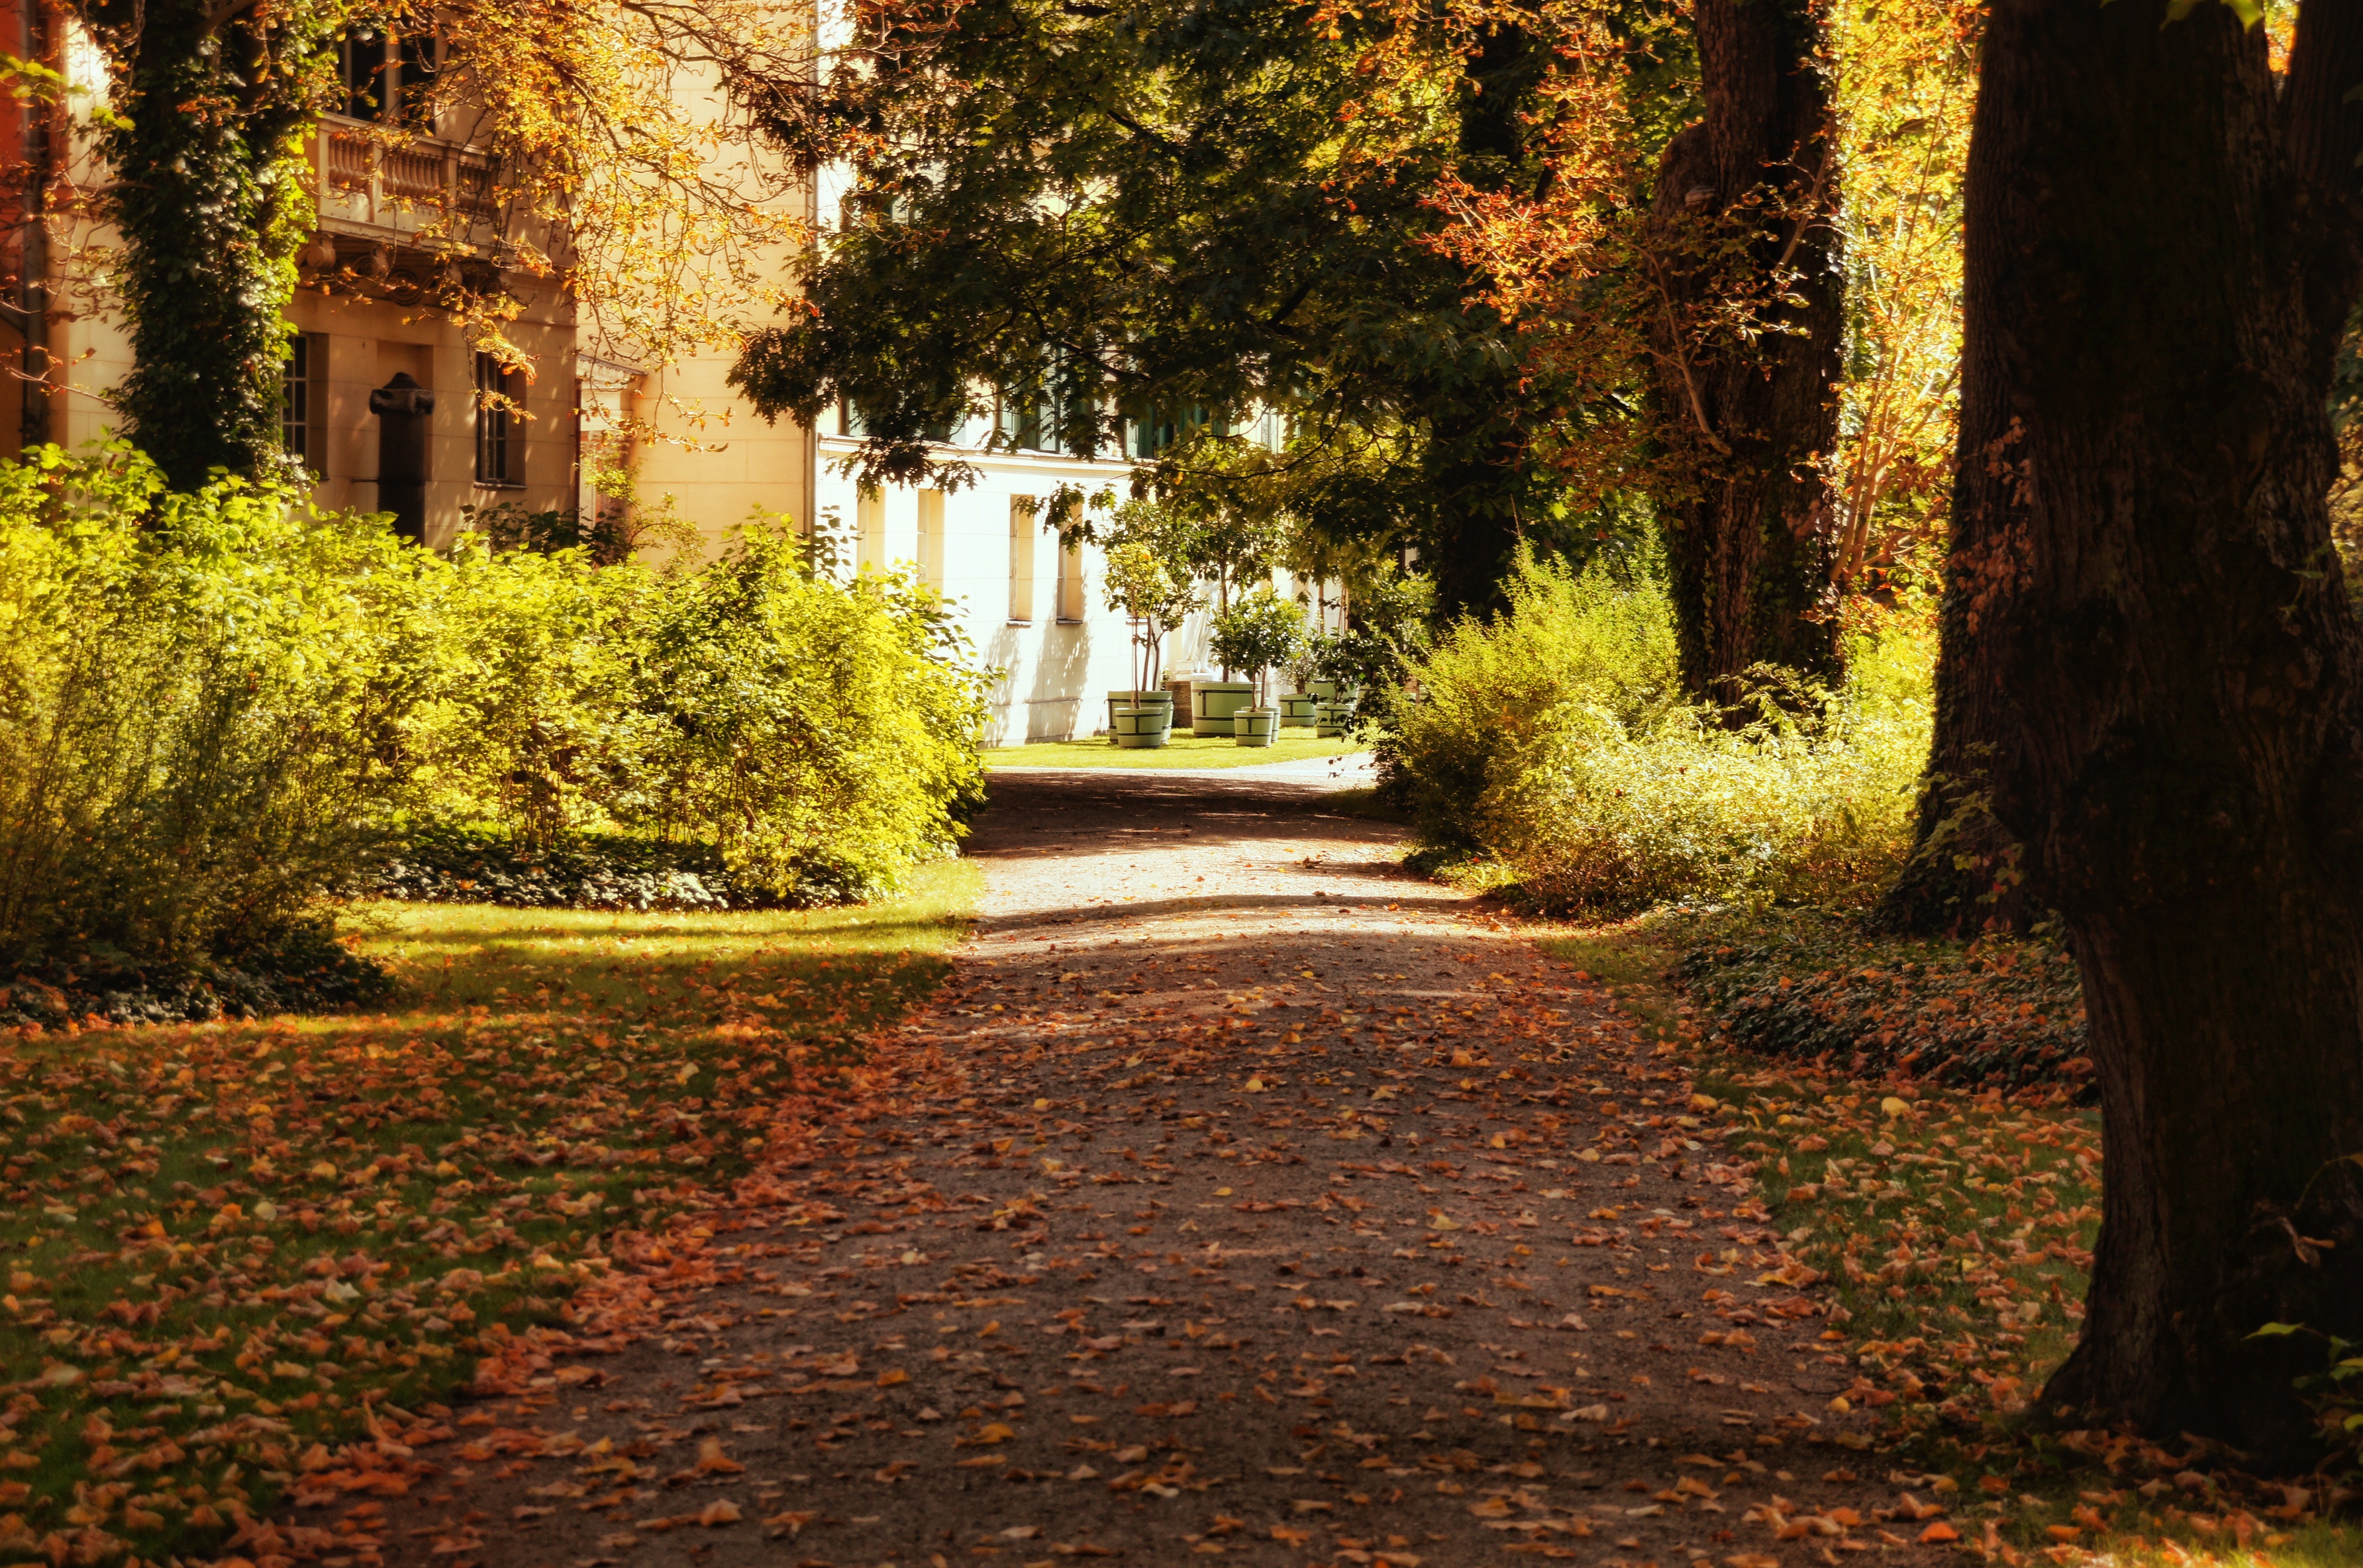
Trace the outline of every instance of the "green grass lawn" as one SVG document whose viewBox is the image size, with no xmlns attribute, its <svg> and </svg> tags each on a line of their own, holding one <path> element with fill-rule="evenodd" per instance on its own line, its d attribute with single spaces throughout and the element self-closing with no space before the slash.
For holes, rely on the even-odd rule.
<svg viewBox="0 0 2363 1568">
<path fill-rule="evenodd" d="M 1177 732 L 1166 747 L 1152 749 L 1118 749 L 1108 737 L 1059 742 L 1044 742 L 988 749 L 984 754 L 988 767 L 1013 767 L 1189 768 L 1257 766 L 1348 755 L 1368 749 L 1368 741 L 1347 737 L 1318 738 L 1311 729 L 1283 729 L 1272 747 L 1240 746 L 1231 736 L 1197 736 Z"/>
<path fill-rule="evenodd" d="M 904 898 L 869 906 L 794 912 L 596 913 L 455 905 L 383 905 L 361 911 L 360 948 L 392 966 L 402 989 L 382 1009 L 345 1015 L 53 1032 L 0 1042 L 0 1360 L 16 1388 L 13 1423 L 0 1427 L 0 1562 L 67 1540 L 94 1561 L 207 1552 L 244 1513 L 270 1508 L 311 1445 L 363 1436 L 366 1408 L 422 1411 L 471 1379 L 476 1356 L 527 1325 L 556 1320 L 572 1288 L 602 1271 L 606 1238 L 693 1206 L 754 1163 L 782 1092 L 831 1079 L 860 1055 L 858 1034 L 890 1021 L 940 981 L 982 883 L 970 862 L 924 868 Z"/>
</svg>

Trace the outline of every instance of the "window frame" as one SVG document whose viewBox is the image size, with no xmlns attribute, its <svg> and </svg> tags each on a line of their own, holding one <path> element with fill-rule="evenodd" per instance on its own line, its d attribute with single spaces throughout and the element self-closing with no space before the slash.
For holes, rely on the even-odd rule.
<svg viewBox="0 0 2363 1568">
<path fill-rule="evenodd" d="M 367 123 L 405 127 L 425 136 L 435 136 L 438 128 L 432 106 L 432 87 L 442 68 L 440 38 L 432 33 L 405 35 L 383 21 L 360 21 L 348 28 L 338 42 L 339 93 L 337 110 L 347 118 Z"/>
<path fill-rule="evenodd" d="M 322 334 L 296 333 L 290 336 L 287 357 L 283 365 L 281 429 L 283 448 L 316 480 L 325 473 L 326 339 Z"/>
<path fill-rule="evenodd" d="M 1082 547 L 1081 544 L 1066 545 L 1062 539 L 1057 547 L 1058 575 L 1054 607 L 1056 623 L 1064 625 L 1082 624 L 1086 618 L 1086 603 L 1084 592 Z"/>
<path fill-rule="evenodd" d="M 1035 544 L 1038 526 L 1039 501 L 1029 494 L 1010 497 L 1010 535 L 1008 624 L 1015 626 L 1029 626 L 1033 624 Z"/>
<path fill-rule="evenodd" d="M 527 380 L 523 370 L 503 366 L 494 355 L 478 351 L 473 360 L 475 484 L 480 489 L 524 490 L 526 461 Z M 487 401 L 488 395 L 506 400 L 505 404 Z"/>
</svg>

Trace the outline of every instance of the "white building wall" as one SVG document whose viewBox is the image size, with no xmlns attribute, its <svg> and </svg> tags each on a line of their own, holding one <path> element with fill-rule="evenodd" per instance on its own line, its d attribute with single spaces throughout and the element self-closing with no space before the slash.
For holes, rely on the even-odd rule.
<svg viewBox="0 0 2363 1568">
<path fill-rule="evenodd" d="M 967 449 L 963 454 L 980 474 L 975 485 L 942 492 L 942 558 L 938 588 L 951 603 L 982 666 L 999 672 L 991 689 L 988 745 L 1087 736 L 1105 730 L 1105 693 L 1134 685 L 1137 652 L 1127 617 L 1105 605 L 1101 552 L 1093 546 L 1081 549 L 1081 615 L 1059 615 L 1059 543 L 1044 504 L 1031 521 L 1034 557 L 1030 617 L 1012 617 L 1012 500 L 1022 496 L 1046 502 L 1061 482 L 1094 490 L 1126 476 L 1125 466 L 1052 456 Z M 882 493 L 883 530 L 864 540 L 859 525 L 864 509 L 853 480 L 837 467 L 860 447 L 853 437 L 823 436 L 820 441 L 819 513 L 847 565 L 919 568 L 921 498 L 917 489 L 893 486 Z M 1189 672 L 1204 645 L 1203 616 L 1166 639 L 1159 671 Z"/>
</svg>

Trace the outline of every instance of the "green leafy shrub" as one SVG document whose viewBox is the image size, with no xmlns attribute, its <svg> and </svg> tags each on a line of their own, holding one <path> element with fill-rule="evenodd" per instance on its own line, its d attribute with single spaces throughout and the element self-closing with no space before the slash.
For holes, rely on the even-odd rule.
<svg viewBox="0 0 2363 1568">
<path fill-rule="evenodd" d="M 195 495 L 168 495 L 147 459 L 118 447 L 84 460 L 48 447 L 0 469 L 0 958 L 97 948 L 167 964 L 268 943 L 286 930 L 317 889 L 372 853 L 382 840 L 401 699 L 390 699 L 379 613 L 386 587 L 405 578 L 397 540 L 359 520 L 315 516 L 270 486 L 224 480 Z"/>
<path fill-rule="evenodd" d="M 391 666 L 404 681 L 400 745 L 412 812 L 436 821 L 497 823 L 524 847 L 545 852 L 571 834 L 628 821 L 649 803 L 644 774 L 658 737 L 642 699 L 647 618 L 657 612 L 669 583 L 629 560 L 602 568 L 586 550 L 492 552 L 481 539 L 463 538 L 447 558 L 421 557 L 383 621 Z"/>
<path fill-rule="evenodd" d="M 357 885 L 405 839 L 449 826 L 487 828 L 537 854 L 585 834 L 629 834 L 680 849 L 669 861 L 718 860 L 738 902 L 750 888 L 772 901 L 833 901 L 891 888 L 902 868 L 949 849 L 979 790 L 982 690 L 937 595 L 897 575 L 837 584 L 811 571 L 795 540 L 772 525 L 750 526 L 721 560 L 660 575 L 630 559 L 602 568 L 588 549 L 494 551 L 472 540 L 444 558 L 402 545 L 373 517 L 316 513 L 297 491 L 227 479 L 194 495 L 168 494 L 145 458 L 118 446 L 83 458 L 47 447 L 0 469 L 0 961 L 22 970 L 93 955 L 118 968 L 191 964 L 283 945 L 326 889 Z"/>
<path fill-rule="evenodd" d="M 1906 847 L 1914 787 L 1926 756 L 1930 720 L 1927 645 L 1909 631 L 1856 646 L 1856 674 L 1839 693 L 1807 692 L 1793 707 L 1766 702 L 1757 721 L 1736 730 L 1676 697 L 1670 605 L 1652 573 L 1620 581 L 1602 566 L 1574 575 L 1555 565 L 1526 562 L 1512 587 L 1510 611 L 1492 624 L 1462 624 L 1414 666 L 1418 693 L 1397 699 L 1391 715 L 1391 786 L 1432 843 L 1487 851 L 1507 865 L 1528 897 L 1544 909 L 1616 912 L 1681 896 L 1808 901 L 1856 900 L 1886 880 Z"/>
<path fill-rule="evenodd" d="M 966 651 L 939 596 L 905 575 L 864 572 L 848 587 L 809 572 L 796 539 L 772 528 L 749 527 L 727 555 L 702 570 L 670 580 L 649 619 L 644 708 L 650 722 L 644 796 L 616 803 L 618 822 L 715 845 L 738 882 L 760 885 L 781 899 L 827 902 L 892 889 L 904 867 L 951 852 L 962 811 L 981 801 L 983 680 L 955 657 Z"/>
<path fill-rule="evenodd" d="M 1495 806 L 1560 753 L 1570 723 L 1636 734 L 1653 729 L 1679 701 L 1671 605 L 1659 579 L 1646 572 L 1625 581 L 1598 563 L 1575 576 L 1558 565 L 1525 558 L 1504 587 L 1508 610 L 1492 623 L 1461 622 L 1404 661 L 1409 679 L 1384 693 L 1386 736 L 1380 748 L 1386 793 L 1433 845 L 1469 849 L 1503 843 L 1512 824 L 1495 819 Z"/>
</svg>

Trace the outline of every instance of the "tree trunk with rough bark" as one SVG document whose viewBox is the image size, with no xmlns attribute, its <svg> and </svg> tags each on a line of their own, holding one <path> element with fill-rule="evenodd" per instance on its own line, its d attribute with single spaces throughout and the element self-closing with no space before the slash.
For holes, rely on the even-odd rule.
<svg viewBox="0 0 2363 1568">
<path fill-rule="evenodd" d="M 1750 668 L 1769 662 L 1828 683 L 1842 674 L 1836 625 L 1829 610 L 1834 518 L 1825 459 L 1836 444 L 1843 289 L 1833 260 L 1837 180 L 1812 8 L 1797 0 L 1698 0 L 1694 23 L 1705 104 L 1702 118 L 1670 140 L 1658 170 L 1647 263 L 1659 307 L 1650 325 L 1658 421 L 1685 480 L 1663 507 L 1683 679 L 1694 695 L 1731 705 L 1748 691 Z"/>
<path fill-rule="evenodd" d="M 2157 1436 L 2198 1430 L 2288 1463 L 2309 1457 L 2313 1438 L 2290 1378 L 2324 1364 L 2320 1341 L 2249 1338 L 2269 1320 L 2363 1339 L 2363 637 L 2331 547 L 2324 496 L 2336 465 L 2326 405 L 2335 340 L 2357 292 L 2358 106 L 2342 100 L 2363 77 L 2363 6 L 2304 0 L 2287 80 L 2276 87 L 2263 34 L 2214 4 L 2168 23 L 2163 0 L 1997 0 L 1988 22 L 1967 185 L 1966 336 L 1947 680 L 1963 732 L 1991 746 L 1985 772 L 1997 820 L 2025 849 L 2034 889 L 2064 916 L 2082 978 L 2105 1122 L 2103 1219 L 2081 1339 L 2043 1401 L 2135 1419 Z"/>
</svg>

